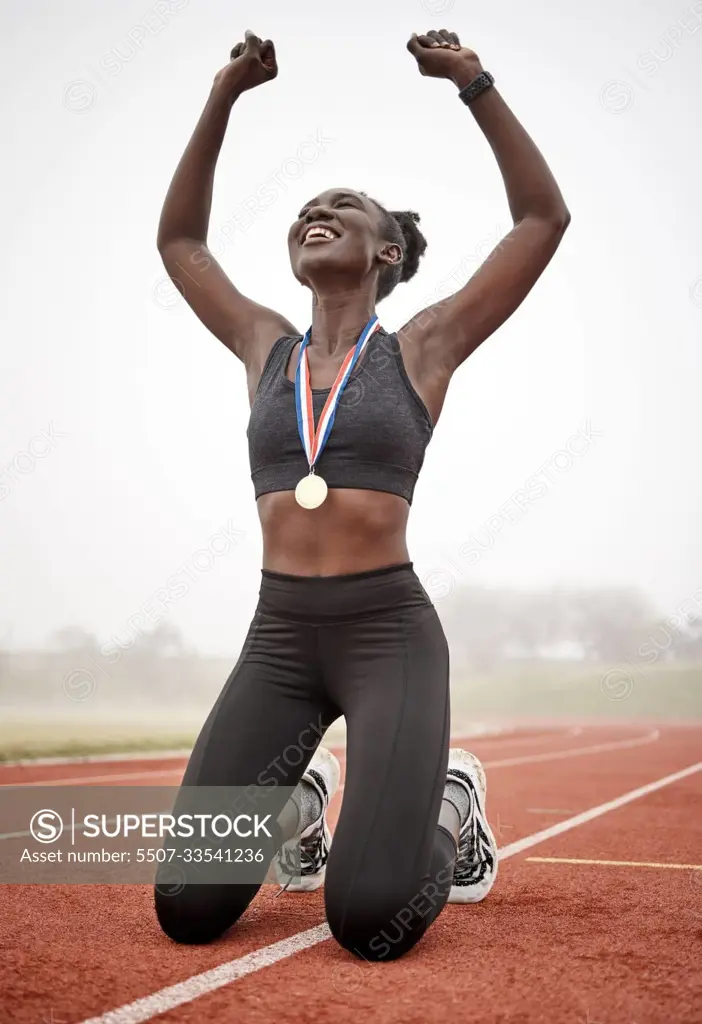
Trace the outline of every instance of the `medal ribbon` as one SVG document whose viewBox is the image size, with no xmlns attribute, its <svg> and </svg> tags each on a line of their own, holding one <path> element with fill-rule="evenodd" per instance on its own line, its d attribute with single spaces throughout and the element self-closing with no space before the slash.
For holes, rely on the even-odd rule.
<svg viewBox="0 0 702 1024">
<path fill-rule="evenodd" d="M 322 411 L 316 431 L 314 421 L 313 398 L 311 387 L 307 351 L 310 341 L 312 328 L 309 329 L 302 342 L 295 378 L 295 395 L 298 430 L 311 472 L 320 456 L 331 432 L 340 398 L 352 371 L 370 338 L 380 326 L 378 318 L 374 315 L 363 330 L 354 348 L 349 351 L 340 368 Z"/>
</svg>

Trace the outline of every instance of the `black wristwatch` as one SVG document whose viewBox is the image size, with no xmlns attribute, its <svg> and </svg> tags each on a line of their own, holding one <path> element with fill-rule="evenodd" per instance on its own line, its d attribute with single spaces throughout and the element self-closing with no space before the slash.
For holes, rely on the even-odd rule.
<svg viewBox="0 0 702 1024">
<path fill-rule="evenodd" d="M 492 74 L 486 71 L 483 71 L 467 85 L 459 91 L 459 98 L 467 105 L 471 104 L 475 99 L 488 89 L 494 85 L 495 80 Z"/>
</svg>

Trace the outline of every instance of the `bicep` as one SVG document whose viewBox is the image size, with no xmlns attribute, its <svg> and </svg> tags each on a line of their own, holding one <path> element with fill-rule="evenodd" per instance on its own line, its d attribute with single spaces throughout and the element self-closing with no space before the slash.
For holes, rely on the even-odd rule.
<svg viewBox="0 0 702 1024">
<path fill-rule="evenodd" d="M 402 329 L 408 337 L 414 336 L 421 346 L 422 335 L 427 345 L 425 356 L 432 360 L 440 352 L 442 359 L 452 371 L 513 314 L 532 289 L 555 253 L 567 225 L 528 217 L 516 225 L 493 250 L 478 270 L 458 292 L 426 309 Z"/>
<path fill-rule="evenodd" d="M 165 244 L 159 251 L 169 276 L 182 296 L 208 330 L 248 365 L 264 360 L 272 344 L 282 335 L 298 333 L 292 324 L 276 312 L 246 297 L 235 287 L 205 244 L 189 239 L 178 239 Z"/>
</svg>

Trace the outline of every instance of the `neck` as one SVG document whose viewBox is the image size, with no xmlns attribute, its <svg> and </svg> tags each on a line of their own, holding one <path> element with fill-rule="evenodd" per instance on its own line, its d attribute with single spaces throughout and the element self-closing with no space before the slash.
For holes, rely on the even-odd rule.
<svg viewBox="0 0 702 1024">
<path fill-rule="evenodd" d="M 314 297 L 310 344 L 322 354 L 332 355 L 347 350 L 356 344 L 363 329 L 375 312 L 374 294 L 358 289 Z"/>
</svg>

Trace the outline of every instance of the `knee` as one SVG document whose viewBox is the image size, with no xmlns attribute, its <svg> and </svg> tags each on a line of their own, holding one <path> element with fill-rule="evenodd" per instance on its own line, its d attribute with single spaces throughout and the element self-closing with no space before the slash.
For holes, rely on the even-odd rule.
<svg viewBox="0 0 702 1024">
<path fill-rule="evenodd" d="M 342 947 L 367 961 L 382 962 L 395 960 L 414 946 L 426 929 L 426 922 L 412 905 L 412 900 L 393 899 L 391 894 L 365 893 L 357 889 L 351 891 L 344 900 L 335 899 L 333 895 L 326 902 L 327 920 L 332 934 Z"/>
<path fill-rule="evenodd" d="M 251 897 L 244 898 L 243 894 L 236 898 L 234 891 L 245 887 L 232 885 L 226 887 L 231 891 L 224 900 L 218 886 L 189 884 L 178 892 L 170 893 L 156 886 L 154 894 L 156 915 L 162 931 L 175 942 L 182 944 L 206 944 L 218 938 L 235 923 L 247 907 Z"/>
</svg>

